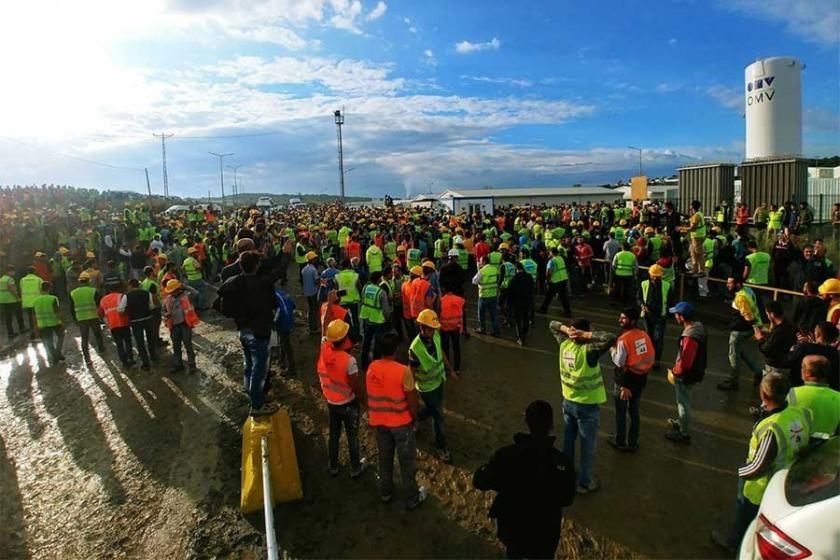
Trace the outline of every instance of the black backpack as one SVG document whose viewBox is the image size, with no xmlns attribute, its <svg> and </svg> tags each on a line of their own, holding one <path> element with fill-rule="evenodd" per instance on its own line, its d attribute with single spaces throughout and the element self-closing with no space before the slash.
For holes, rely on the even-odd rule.
<svg viewBox="0 0 840 560">
<path fill-rule="evenodd" d="M 220 287 L 213 305 L 214 309 L 226 317 L 238 320 L 247 315 L 247 310 L 245 304 L 245 295 L 247 288 L 246 278 L 244 274 L 238 274 L 238 275 L 228 278 Z"/>
</svg>

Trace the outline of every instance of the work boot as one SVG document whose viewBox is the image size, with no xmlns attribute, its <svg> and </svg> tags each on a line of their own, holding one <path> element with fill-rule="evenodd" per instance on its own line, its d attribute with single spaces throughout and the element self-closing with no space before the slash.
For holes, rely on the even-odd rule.
<svg viewBox="0 0 840 560">
<path fill-rule="evenodd" d="M 685 444 L 690 444 L 691 440 L 690 435 L 677 431 L 665 432 L 664 437 L 671 442 Z"/>
<path fill-rule="evenodd" d="M 716 386 L 718 390 L 727 391 L 737 391 L 739 387 L 739 384 L 737 380 L 728 379 L 721 382 Z"/>
<path fill-rule="evenodd" d="M 410 511 L 415 509 L 419 506 L 426 501 L 427 496 L 427 492 L 425 488 L 421 486 L 418 490 L 417 497 L 410 503 L 406 504 L 406 511 Z"/>
<path fill-rule="evenodd" d="M 669 428 L 676 431 L 680 431 L 681 428 L 679 420 L 674 418 L 667 418 L 666 422 Z"/>
<path fill-rule="evenodd" d="M 262 416 L 268 416 L 275 413 L 280 407 L 275 403 L 263 403 L 263 405 L 257 408 L 251 407 L 249 410 L 249 416 L 257 417 Z"/>
<path fill-rule="evenodd" d="M 593 492 L 599 488 L 599 484 L 597 479 L 593 478 L 589 484 L 587 485 L 578 484 L 576 488 L 577 493 L 581 495 L 587 494 Z"/>
<path fill-rule="evenodd" d="M 368 469 L 370 465 L 365 458 L 361 458 L 359 466 L 357 469 L 351 470 L 350 474 L 350 478 L 355 480 L 362 476 Z"/>
<path fill-rule="evenodd" d="M 628 449 L 626 444 L 618 442 L 615 434 L 610 434 L 607 439 L 608 444 L 613 448 L 618 451 L 622 452 L 626 452 Z"/>
</svg>

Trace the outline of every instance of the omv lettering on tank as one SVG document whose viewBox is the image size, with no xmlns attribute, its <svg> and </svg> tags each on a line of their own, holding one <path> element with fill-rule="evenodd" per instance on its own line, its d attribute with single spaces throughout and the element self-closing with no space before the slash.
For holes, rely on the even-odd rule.
<svg viewBox="0 0 840 560">
<path fill-rule="evenodd" d="M 746 99 L 747 105 L 751 105 L 754 103 L 759 103 L 772 101 L 775 94 L 775 89 L 771 87 L 775 79 L 775 76 L 768 76 L 747 83 L 746 88 L 748 92 L 747 101 Z"/>
</svg>

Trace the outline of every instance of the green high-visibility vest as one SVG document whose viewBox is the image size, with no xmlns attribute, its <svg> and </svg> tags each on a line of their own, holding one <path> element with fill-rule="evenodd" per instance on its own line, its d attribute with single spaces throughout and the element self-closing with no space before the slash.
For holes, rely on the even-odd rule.
<svg viewBox="0 0 840 560">
<path fill-rule="evenodd" d="M 342 226 L 338 233 L 338 240 L 340 247 L 344 248 L 347 240 L 352 230 L 347 226 Z"/>
<path fill-rule="evenodd" d="M 782 209 L 777 211 L 770 211 L 768 214 L 768 229 L 778 230 L 781 228 L 781 224 L 783 213 Z"/>
<path fill-rule="evenodd" d="M 586 359 L 587 345 L 577 343 L 569 338 L 560 343 L 559 358 L 560 380 L 561 380 L 563 397 L 569 401 L 581 404 L 601 404 L 606 402 L 606 393 L 601 372 L 600 365 L 590 366 Z"/>
<path fill-rule="evenodd" d="M 156 295 L 159 302 L 162 297 L 161 289 L 158 282 L 150 278 L 145 278 L 141 283 L 142 288 L 147 291 L 151 293 L 150 287 L 155 285 L 156 289 Z M 156 309 L 158 306 L 156 303 L 152 308 Z"/>
<path fill-rule="evenodd" d="M 469 262 L 469 254 L 466 249 L 460 248 L 457 249 L 458 253 L 458 263 L 461 268 L 465 271 L 467 270 Z"/>
<path fill-rule="evenodd" d="M 498 286 L 499 272 L 492 264 L 485 264 L 480 270 L 480 279 L 478 289 L 479 298 L 493 298 L 498 296 Z"/>
<path fill-rule="evenodd" d="M 438 330 L 434 331 L 433 340 L 436 356 L 432 357 L 427 350 L 424 343 L 419 335 L 415 338 L 409 348 L 420 363 L 414 372 L 415 378 L 415 386 L 418 392 L 429 392 L 438 388 L 445 380 L 445 367 L 441 345 L 441 338 Z"/>
<path fill-rule="evenodd" d="M 389 241 L 385 243 L 385 252 L 389 259 L 394 260 L 396 259 L 396 249 L 397 245 L 395 241 Z"/>
<path fill-rule="evenodd" d="M 761 285 L 767 285 L 769 282 L 769 277 L 770 255 L 764 252 L 759 251 L 750 254 L 746 256 L 746 260 L 750 268 L 748 277 L 745 282 Z"/>
<path fill-rule="evenodd" d="M 77 321 L 84 321 L 98 318 L 97 307 L 95 300 L 96 289 L 88 285 L 82 285 L 71 291 L 70 296 L 73 302 L 74 306 L 75 317 Z"/>
<path fill-rule="evenodd" d="M 671 283 L 664 280 L 660 280 L 662 295 L 662 307 L 661 314 L 663 317 L 667 315 L 668 305 L 667 303 L 668 299 L 668 294 L 671 287 Z M 641 284 L 643 302 L 647 302 L 648 293 L 650 285 L 650 280 L 644 280 Z M 641 310 L 640 316 L 645 317 L 645 312 Z"/>
<path fill-rule="evenodd" d="M 529 258 L 527 259 L 523 259 L 521 262 L 526 273 L 532 276 L 535 282 L 537 278 L 538 266 L 536 262 Z"/>
<path fill-rule="evenodd" d="M 497 251 L 494 251 L 489 254 L 488 259 L 489 264 L 494 267 L 498 271 L 500 271 L 502 261 L 502 257 L 501 253 Z"/>
<path fill-rule="evenodd" d="M 295 249 L 295 262 L 300 265 L 302 264 L 306 264 L 306 247 L 302 244 L 298 242 Z"/>
<path fill-rule="evenodd" d="M 662 246 L 663 242 L 662 238 L 657 235 L 650 237 L 651 251 L 651 258 L 654 262 L 659 259 Z"/>
<path fill-rule="evenodd" d="M 772 432 L 777 444 L 777 453 L 771 471 L 758 478 L 745 480 L 743 488 L 743 496 L 756 506 L 760 505 L 764 492 L 771 477 L 776 472 L 791 465 L 801 449 L 808 444 L 811 432 L 810 418 L 800 408 L 789 405 L 783 410 L 773 414 L 763 419 L 755 425 L 750 439 L 747 460 L 747 464 L 752 461 L 760 443 L 768 430 Z"/>
<path fill-rule="evenodd" d="M 760 327 L 763 323 L 761 317 L 758 306 L 756 301 L 754 292 L 748 287 L 744 287 L 735 294 L 737 295 L 743 295 L 746 299 L 751 312 L 755 320 L 755 324 Z"/>
<path fill-rule="evenodd" d="M 11 291 L 10 286 L 14 286 L 15 283 L 12 277 L 4 274 L 0 279 L 0 304 L 14 303 L 18 301 L 18 299 Z"/>
<path fill-rule="evenodd" d="M 507 288 L 511 280 L 516 272 L 516 267 L 512 262 L 508 261 L 503 261 L 504 271 L 504 277 L 502 281 L 502 288 Z"/>
<path fill-rule="evenodd" d="M 840 392 L 832 389 L 825 384 L 820 384 L 806 381 L 804 385 L 790 389 L 787 398 L 788 404 L 812 412 L 812 428 L 811 435 L 831 436 L 836 433 L 840 424 Z"/>
<path fill-rule="evenodd" d="M 365 285 L 362 294 L 362 307 L 359 315 L 360 319 L 367 320 L 372 323 L 381 324 L 385 324 L 385 318 L 382 307 L 380 297 L 382 290 L 381 288 L 371 283 Z"/>
<path fill-rule="evenodd" d="M 635 271 L 636 257 L 632 252 L 622 250 L 615 256 L 615 274 L 622 277 L 633 276 Z"/>
<path fill-rule="evenodd" d="M 41 295 L 41 285 L 44 281 L 35 274 L 29 273 L 20 280 L 20 288 L 22 308 L 33 308 L 33 303 L 35 299 Z"/>
<path fill-rule="evenodd" d="M 673 263 L 667 267 L 663 267 L 664 272 L 662 278 L 662 282 L 668 282 L 673 285 L 675 278 L 675 271 Z"/>
<path fill-rule="evenodd" d="M 549 280 L 550 283 L 555 283 L 567 280 L 568 278 L 568 273 L 566 267 L 565 259 L 562 256 L 558 255 L 553 257 L 550 262 L 552 262 L 553 266 Z"/>
<path fill-rule="evenodd" d="M 626 239 L 626 230 L 621 227 L 617 226 L 613 228 L 613 232 L 616 240 L 621 243 L 622 242 Z"/>
<path fill-rule="evenodd" d="M 715 238 L 707 237 L 703 242 L 703 246 L 706 258 L 704 266 L 708 269 L 712 268 L 714 264 L 714 260 Z"/>
<path fill-rule="evenodd" d="M 412 268 L 414 266 L 418 266 L 421 264 L 422 252 L 417 248 L 410 248 L 407 252 L 407 262 L 408 268 Z"/>
<path fill-rule="evenodd" d="M 202 278 L 201 265 L 195 258 L 191 257 L 187 257 L 184 261 L 182 266 L 185 271 L 188 280 L 199 280 Z"/>
<path fill-rule="evenodd" d="M 54 308 L 54 304 L 58 302 L 58 297 L 48 294 L 42 294 L 35 298 L 33 302 L 33 308 L 38 328 L 54 327 L 62 323 Z"/>
<path fill-rule="evenodd" d="M 699 217 L 700 221 L 700 225 L 697 229 L 690 232 L 690 237 L 693 239 L 701 239 L 706 237 L 705 219 L 702 213 L 698 211 L 695 215 Z"/>
<path fill-rule="evenodd" d="M 361 298 L 357 287 L 358 279 L 358 274 L 351 270 L 342 270 L 336 274 L 335 279 L 338 289 L 346 291 L 346 294 L 341 297 L 340 303 L 345 304 L 349 304 L 359 302 Z"/>
<path fill-rule="evenodd" d="M 434 241 L 434 247 L 433 256 L 438 259 L 442 257 L 442 253 L 444 246 L 444 240 L 441 238 Z"/>
<path fill-rule="evenodd" d="M 716 222 L 720 223 L 724 222 L 725 218 L 725 215 L 723 211 L 719 210 L 716 214 Z"/>
<path fill-rule="evenodd" d="M 367 249 L 365 257 L 368 268 L 370 273 L 376 272 L 382 270 L 383 254 L 377 245 L 372 245 Z"/>
</svg>

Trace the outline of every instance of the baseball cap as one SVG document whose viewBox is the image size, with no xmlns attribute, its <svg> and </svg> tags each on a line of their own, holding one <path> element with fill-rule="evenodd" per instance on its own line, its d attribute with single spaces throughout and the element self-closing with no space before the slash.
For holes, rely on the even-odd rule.
<svg viewBox="0 0 840 560">
<path fill-rule="evenodd" d="M 681 301 L 667 311 L 673 314 L 679 314 L 685 317 L 689 318 L 693 316 L 695 310 L 694 306 L 690 303 L 685 301 Z"/>
</svg>

